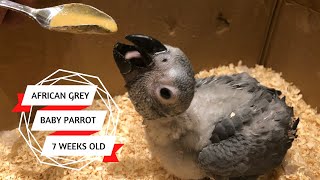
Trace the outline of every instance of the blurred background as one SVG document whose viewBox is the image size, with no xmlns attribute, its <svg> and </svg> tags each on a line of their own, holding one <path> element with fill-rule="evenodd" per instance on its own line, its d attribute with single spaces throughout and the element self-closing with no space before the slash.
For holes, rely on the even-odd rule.
<svg viewBox="0 0 320 180">
<path fill-rule="evenodd" d="M 119 95 L 125 92 L 123 80 L 113 60 L 112 53 L 113 45 L 118 41 L 124 41 L 125 34 L 138 33 L 152 36 L 168 44 L 181 48 L 189 57 L 196 72 L 231 63 L 236 63 L 241 59 L 245 65 L 251 67 L 257 64 L 261 64 L 283 73 L 284 78 L 298 86 L 302 91 L 305 101 L 315 107 L 320 106 L 320 59 L 319 43 L 320 39 L 320 0 L 204 0 L 200 1 L 194 0 L 161 0 L 110 0 L 106 1 L 96 0 L 71 1 L 92 5 L 112 16 L 118 24 L 119 31 L 115 34 L 105 36 L 91 35 L 74 35 L 48 31 L 43 29 L 30 19 L 23 16 L 15 23 L 3 23 L 0 27 L 0 129 L 15 128 L 18 124 L 19 116 L 11 111 L 17 101 L 16 93 L 24 92 L 27 85 L 36 83 L 59 68 L 99 76 L 112 95 Z M 37 0 L 33 6 L 38 8 L 52 6 L 72 2 L 68 0 Z M 14 15 L 11 11 L 8 16 Z"/>
</svg>

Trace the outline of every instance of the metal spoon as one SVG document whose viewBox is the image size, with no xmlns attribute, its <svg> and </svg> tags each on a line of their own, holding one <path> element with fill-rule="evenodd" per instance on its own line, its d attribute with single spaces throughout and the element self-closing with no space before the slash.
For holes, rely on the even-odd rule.
<svg viewBox="0 0 320 180">
<path fill-rule="evenodd" d="M 38 9 L 32 8 L 28 6 L 23 5 L 7 0 L 0 0 L 0 6 L 5 8 L 20 12 L 32 18 L 38 22 L 42 27 L 50 30 L 73 33 L 96 34 L 103 34 L 112 33 L 117 31 L 117 25 L 113 18 L 101 11 L 91 6 L 83 4 L 77 3 L 66 4 L 48 8 Z"/>
</svg>

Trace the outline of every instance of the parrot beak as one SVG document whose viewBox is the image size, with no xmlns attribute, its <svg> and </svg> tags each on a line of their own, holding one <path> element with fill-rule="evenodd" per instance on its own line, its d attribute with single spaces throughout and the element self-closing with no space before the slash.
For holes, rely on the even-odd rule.
<svg viewBox="0 0 320 180">
<path fill-rule="evenodd" d="M 167 51 L 167 48 L 159 41 L 151 37 L 143 35 L 129 35 L 125 37 L 125 38 L 131 42 L 139 48 L 145 52 L 151 55 L 155 55 L 155 54 Z"/>
<path fill-rule="evenodd" d="M 127 35 L 129 36 L 124 37 L 135 45 L 128 45 L 120 43 L 118 43 L 114 46 L 113 53 L 114 58 L 117 65 L 121 73 L 124 74 L 130 73 L 132 70 L 136 69 L 140 69 L 144 68 L 149 67 L 154 64 L 152 59 L 152 55 L 153 56 L 159 53 L 166 52 L 167 48 L 159 41 L 151 37 L 142 35 Z"/>
</svg>

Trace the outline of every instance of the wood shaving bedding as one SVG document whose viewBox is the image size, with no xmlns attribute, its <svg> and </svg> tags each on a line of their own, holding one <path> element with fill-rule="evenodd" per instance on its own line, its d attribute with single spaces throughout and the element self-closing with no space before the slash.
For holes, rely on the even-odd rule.
<svg viewBox="0 0 320 180">
<path fill-rule="evenodd" d="M 117 132 L 117 142 L 125 144 L 118 153 L 120 163 L 109 163 L 95 162 L 79 171 L 71 170 L 40 164 L 25 142 L 19 134 L 17 129 L 10 131 L 0 132 L 0 179 L 60 179 L 64 180 L 73 179 L 156 179 L 160 180 L 165 179 L 178 179 L 169 175 L 151 155 L 144 137 L 144 131 L 142 123 L 142 118 L 137 114 L 126 93 L 125 95 L 113 97 L 122 112 L 119 122 Z M 295 116 L 300 118 L 298 137 L 294 142 L 292 147 L 288 152 L 282 165 L 276 169 L 260 178 L 263 179 L 278 179 L 307 180 L 320 179 L 320 146 L 317 145 L 320 143 L 320 116 L 316 110 L 307 105 L 303 99 L 299 89 L 292 84 L 287 82 L 281 77 L 281 73 L 277 73 L 270 69 L 259 66 L 252 68 L 245 67 L 240 63 L 236 66 L 232 64 L 215 68 L 209 71 L 201 71 L 195 77 L 205 77 L 213 75 L 217 75 L 247 72 L 263 84 L 263 85 L 281 90 L 286 97 L 286 101 L 289 105 L 294 107 Z M 46 132 L 38 132 L 33 134 L 39 139 L 43 140 L 48 133 Z M 96 100 L 91 108 L 99 109 L 102 105 L 101 100 Z"/>
</svg>

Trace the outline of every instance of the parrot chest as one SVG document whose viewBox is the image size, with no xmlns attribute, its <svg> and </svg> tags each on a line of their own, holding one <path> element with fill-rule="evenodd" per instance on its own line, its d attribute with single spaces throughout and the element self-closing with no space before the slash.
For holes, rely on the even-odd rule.
<svg viewBox="0 0 320 180">
<path fill-rule="evenodd" d="M 146 136 L 149 146 L 152 155 L 160 160 L 162 166 L 171 174 L 183 179 L 200 179 L 205 177 L 205 173 L 199 168 L 197 163 L 198 153 L 193 148 L 189 147 L 190 144 L 194 144 L 200 138 L 191 131 L 197 124 L 182 118 L 179 122 L 186 121 L 183 123 L 174 123 L 177 121 L 168 120 L 167 122 L 159 120 L 159 121 L 146 122 L 146 126 L 145 130 Z"/>
</svg>

